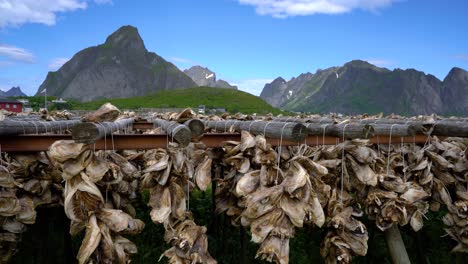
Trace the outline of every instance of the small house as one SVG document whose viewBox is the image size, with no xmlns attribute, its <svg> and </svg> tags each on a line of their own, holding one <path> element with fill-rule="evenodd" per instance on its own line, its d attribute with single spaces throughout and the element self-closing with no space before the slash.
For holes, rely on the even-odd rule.
<svg viewBox="0 0 468 264">
<path fill-rule="evenodd" d="M 3 109 L 10 112 L 18 112 L 16 113 L 22 112 L 22 106 L 23 106 L 22 102 L 16 101 L 18 100 L 13 100 L 4 98 L 0 98 L 0 109 Z"/>
</svg>

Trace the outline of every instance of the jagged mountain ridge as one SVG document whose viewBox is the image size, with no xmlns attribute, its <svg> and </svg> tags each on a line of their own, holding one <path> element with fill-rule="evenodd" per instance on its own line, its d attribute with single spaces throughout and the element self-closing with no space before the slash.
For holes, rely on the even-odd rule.
<svg viewBox="0 0 468 264">
<path fill-rule="evenodd" d="M 458 68 L 452 69 L 443 82 L 432 75 L 412 69 L 405 70 L 397 69 L 392 71 L 385 68 L 381 68 L 364 61 L 356 60 L 345 64 L 341 67 L 334 67 L 323 70 L 318 70 L 315 74 L 307 73 L 287 81 L 278 78 L 271 83 L 265 85 L 260 97 L 272 105 L 286 110 L 324 113 L 331 112 L 338 112 L 352 114 L 368 112 L 369 113 L 394 113 L 407 115 L 428 114 L 436 113 L 443 114 L 453 114 L 464 115 L 468 114 L 468 72 Z"/>
<path fill-rule="evenodd" d="M 11 97 L 26 96 L 26 94 L 22 92 L 21 88 L 18 85 L 17 87 L 13 87 L 11 88 L 7 91 L 1 91 L 0 89 L 0 96 L 5 97 Z"/>
<path fill-rule="evenodd" d="M 184 73 L 188 75 L 198 86 L 212 87 L 223 88 L 233 89 L 237 89 L 237 86 L 233 86 L 228 83 L 228 82 L 221 79 L 217 81 L 216 74 L 216 73 L 212 71 L 205 67 L 199 66 L 192 66 L 191 68 L 184 70 Z"/>
<path fill-rule="evenodd" d="M 108 37 L 104 44 L 84 49 L 76 54 L 56 72 L 49 72 L 45 80 L 39 88 L 37 94 L 47 88 L 47 94 L 67 98 L 72 98 L 82 101 L 89 101 L 101 98 L 121 98 L 139 96 L 167 89 L 176 89 L 196 87 L 195 82 L 171 63 L 156 54 L 147 50 L 136 28 L 131 26 L 123 26 Z"/>
</svg>

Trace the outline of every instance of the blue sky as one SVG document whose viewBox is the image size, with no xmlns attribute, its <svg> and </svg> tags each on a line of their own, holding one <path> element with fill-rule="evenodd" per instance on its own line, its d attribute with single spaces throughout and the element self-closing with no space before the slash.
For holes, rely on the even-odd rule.
<svg viewBox="0 0 468 264">
<path fill-rule="evenodd" d="M 0 0 L 0 90 L 20 85 L 27 94 L 35 93 L 49 71 L 57 69 L 77 52 L 87 47 L 103 43 L 108 35 L 123 25 L 132 25 L 138 28 L 148 50 L 155 52 L 183 69 L 196 65 L 206 66 L 217 73 L 218 77 L 238 85 L 241 89 L 258 95 L 265 83 L 279 76 L 288 79 L 305 72 L 314 72 L 318 69 L 341 65 L 353 59 L 363 59 L 382 67 L 393 68 L 415 68 L 443 79 L 451 68 L 455 66 L 468 69 L 468 1 L 462 0 L 441 1 L 437 0 L 250 0 L 143 0 L 136 1 L 121 0 Z"/>
</svg>

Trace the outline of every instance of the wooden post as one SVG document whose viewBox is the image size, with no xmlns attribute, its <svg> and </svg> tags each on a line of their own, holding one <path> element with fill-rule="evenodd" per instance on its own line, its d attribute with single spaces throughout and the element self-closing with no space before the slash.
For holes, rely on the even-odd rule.
<svg viewBox="0 0 468 264">
<path fill-rule="evenodd" d="M 198 138 L 203 135 L 205 129 L 205 125 L 204 124 L 201 120 L 197 119 L 190 119 L 183 123 L 190 129 L 192 136 L 192 138 Z"/>
<path fill-rule="evenodd" d="M 174 139 L 177 143 L 178 142 L 181 147 L 184 147 L 188 145 L 191 141 L 192 137 L 192 133 L 189 128 L 185 125 L 184 124 L 180 124 L 174 121 L 169 121 L 161 119 L 155 119 L 153 122 L 155 126 L 160 127 L 169 135 L 170 139 Z"/>
<path fill-rule="evenodd" d="M 236 132 L 240 132 L 244 130 L 249 132 L 255 135 L 263 135 L 267 138 L 271 138 L 278 139 L 288 140 L 296 142 L 303 142 L 308 134 L 307 128 L 303 125 L 299 123 L 287 122 L 281 122 L 273 121 L 269 122 L 265 121 L 247 121 L 229 120 L 227 121 L 206 121 L 205 124 L 209 128 L 220 131 L 226 131 L 232 126 Z"/>
<path fill-rule="evenodd" d="M 392 260 L 394 264 L 408 264 L 412 263 L 410 261 L 398 227 L 395 223 L 391 228 L 385 230 L 385 237 L 387 244 Z"/>
<path fill-rule="evenodd" d="M 126 118 L 128 119 L 123 119 L 113 122 L 91 123 L 86 122 L 75 125 L 72 129 L 72 137 L 75 142 L 79 143 L 83 143 L 90 144 L 109 135 L 109 136 L 114 132 L 124 128 L 130 125 L 134 122 L 134 118 Z"/>
<path fill-rule="evenodd" d="M 6 120 L 2 120 L 4 121 L 0 121 L 0 136 L 8 136 L 26 134 L 39 134 L 53 132 L 57 132 L 66 131 L 70 126 L 70 128 L 74 125 L 81 123 L 81 120 L 73 120 L 51 121 L 39 121 L 41 120 L 32 121 Z"/>
<path fill-rule="evenodd" d="M 241 264 L 245 264 L 247 263 L 246 250 L 245 230 L 243 226 L 241 224 L 239 229 L 240 235 L 240 253 L 241 257 L 240 262 Z"/>
</svg>

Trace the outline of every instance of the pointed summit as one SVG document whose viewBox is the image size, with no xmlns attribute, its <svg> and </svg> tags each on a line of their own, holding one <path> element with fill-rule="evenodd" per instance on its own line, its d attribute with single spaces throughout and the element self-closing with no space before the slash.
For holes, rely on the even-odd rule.
<svg viewBox="0 0 468 264">
<path fill-rule="evenodd" d="M 127 26 L 123 26 L 109 36 L 106 40 L 105 45 L 110 47 L 117 48 L 123 48 L 129 50 L 142 50 L 146 51 L 144 43 L 140 35 L 139 34 L 138 29 L 132 26 L 128 25 Z"/>
<path fill-rule="evenodd" d="M 104 44 L 84 49 L 76 54 L 56 72 L 49 72 L 45 80 L 39 88 L 37 94 L 45 89 L 49 95 L 65 98 L 71 98 L 83 101 L 89 101 L 104 98 L 116 98 L 140 96 L 156 92 L 161 90 L 191 88 L 197 86 L 192 80 L 175 66 L 156 54 L 148 51 L 136 28 L 131 26 L 123 26 L 109 36 Z"/>
<path fill-rule="evenodd" d="M 198 66 L 192 66 L 191 68 L 184 70 L 184 73 L 188 75 L 198 86 L 204 86 L 222 88 L 233 89 L 237 89 L 237 86 L 233 86 L 231 85 L 227 82 L 223 80 L 217 80 L 216 75 L 216 73 L 215 73 L 209 69 L 208 68 L 197 65 Z"/>
</svg>

